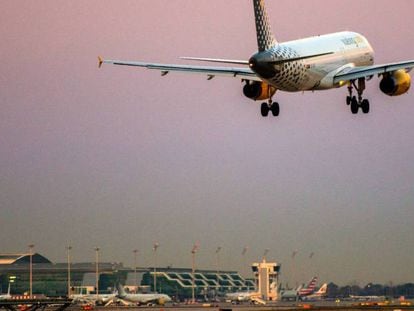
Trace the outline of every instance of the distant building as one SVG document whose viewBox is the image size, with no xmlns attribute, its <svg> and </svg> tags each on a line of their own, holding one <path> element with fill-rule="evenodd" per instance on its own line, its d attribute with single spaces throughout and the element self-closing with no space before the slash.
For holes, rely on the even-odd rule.
<svg viewBox="0 0 414 311">
<path fill-rule="evenodd" d="M 228 292 L 255 290 L 255 281 L 243 278 L 238 272 L 234 271 L 199 270 L 196 270 L 194 274 L 194 284 L 196 296 L 200 298 L 210 298 L 222 295 Z M 192 294 L 193 278 L 191 269 L 185 268 L 161 268 L 157 267 L 156 271 L 157 285 L 157 292 L 161 292 L 180 299 L 190 298 Z M 147 271 L 142 274 L 142 285 L 146 285 L 153 289 L 154 268 L 147 268 Z"/>
<path fill-rule="evenodd" d="M 32 255 L 33 273 L 33 294 L 44 294 L 48 296 L 63 296 L 67 294 L 67 263 L 53 263 L 45 257 L 37 253 Z M 9 281 L 11 284 L 11 294 L 23 294 L 29 292 L 29 282 L 30 254 L 0 254 L 0 292 L 7 291 Z M 91 263 L 75 263 L 71 264 L 71 286 L 84 286 L 95 287 L 95 262 Z M 121 263 L 99 263 L 99 270 L 100 274 L 99 283 L 99 288 L 103 291 L 113 287 L 119 279 L 123 279 L 122 276 L 126 274 Z"/>
<path fill-rule="evenodd" d="M 101 262 L 99 266 L 99 289 L 101 293 L 111 291 L 118 282 L 124 285 L 132 292 L 150 292 L 153 288 L 154 267 L 141 267 L 136 269 L 136 275 L 134 269 L 125 267 L 120 263 L 107 263 Z M 33 294 L 44 294 L 48 296 L 63 296 L 67 294 L 67 263 L 54 263 L 36 252 L 32 255 L 33 269 Z M 200 297 L 215 296 L 226 292 L 251 290 L 255 289 L 255 282 L 244 278 L 236 271 L 195 270 L 195 293 Z M 7 291 L 8 284 L 11 280 L 11 294 L 23 294 L 29 291 L 29 272 L 30 254 L 0 254 L 0 292 Z M 191 269 L 166 267 L 156 267 L 157 291 L 182 299 L 191 298 L 192 284 L 192 278 Z M 71 263 L 71 286 L 73 290 L 85 289 L 90 292 L 95 290 L 95 262 L 88 263 Z"/>
<path fill-rule="evenodd" d="M 15 266 L 21 264 L 29 264 L 30 262 L 30 254 L 0 254 L 0 266 Z M 32 254 L 32 263 L 40 263 L 49 264 L 51 263 L 48 259 L 41 255 L 37 253 L 33 253 L 35 254 Z"/>
</svg>

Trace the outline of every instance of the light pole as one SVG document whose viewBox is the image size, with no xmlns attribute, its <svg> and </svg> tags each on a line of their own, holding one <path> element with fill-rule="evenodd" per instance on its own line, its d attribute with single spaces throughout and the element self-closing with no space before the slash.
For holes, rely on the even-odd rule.
<svg viewBox="0 0 414 311">
<path fill-rule="evenodd" d="M 313 270 L 315 270 L 312 264 L 312 259 L 314 256 L 314 252 L 312 251 L 309 256 L 309 262 L 310 260 L 309 266 L 309 270 L 314 271 L 313 273 L 315 273 L 315 275 L 319 275 L 319 274 L 315 272 L 318 272 Z"/>
<path fill-rule="evenodd" d="M 29 284 L 30 290 L 29 289 L 30 300 L 32 297 L 32 293 L 33 295 L 32 289 L 33 281 L 32 276 L 33 278 L 33 266 L 32 268 L 33 262 L 32 258 L 33 256 L 33 252 L 34 244 L 30 244 L 29 246 L 28 244 L 29 250 L 30 259 L 29 270 Z"/>
<path fill-rule="evenodd" d="M 157 258 L 157 250 L 159 246 L 159 243 L 157 242 L 155 242 L 153 246 L 154 258 L 154 289 L 154 293 L 155 293 L 158 291 L 156 290 L 157 286 L 156 282 L 157 280 L 156 274 Z"/>
<path fill-rule="evenodd" d="M 66 248 L 67 252 L 67 275 L 68 287 L 68 291 L 67 295 L 69 299 L 70 296 L 70 292 L 71 276 L 71 260 L 70 253 L 72 249 L 72 246 L 68 245 Z"/>
<path fill-rule="evenodd" d="M 295 258 L 298 252 L 298 250 L 294 250 L 292 253 L 292 257 L 291 255 L 292 261 L 292 283 L 295 289 L 298 285 L 295 279 L 296 279 L 296 275 L 295 262 Z"/>
<path fill-rule="evenodd" d="M 96 289 L 96 301 L 100 300 L 99 299 L 99 253 L 100 249 L 99 247 L 95 247 L 95 258 L 96 266 L 95 264 L 96 272 L 96 281 L 95 285 Z"/>
<path fill-rule="evenodd" d="M 245 256 L 248 250 L 248 248 L 249 247 L 245 246 L 242 251 L 241 256 L 242 254 L 243 259 L 242 261 L 243 265 L 248 266 L 247 263 L 246 256 Z M 249 293 L 250 289 L 249 283 L 247 283 L 247 284 L 247 290 Z"/>
<path fill-rule="evenodd" d="M 198 245 L 196 244 L 194 244 L 194 245 L 191 252 L 192 256 L 192 303 L 195 303 L 195 255 L 198 249 Z"/>
<path fill-rule="evenodd" d="M 134 256 L 134 274 L 135 290 L 136 294 L 138 292 L 137 279 L 137 256 L 138 250 L 136 249 L 133 250 Z"/>
<path fill-rule="evenodd" d="M 221 251 L 222 247 L 220 246 L 218 246 L 215 252 L 216 254 L 216 258 L 217 274 L 217 280 L 216 297 L 219 289 L 219 252 Z"/>
</svg>

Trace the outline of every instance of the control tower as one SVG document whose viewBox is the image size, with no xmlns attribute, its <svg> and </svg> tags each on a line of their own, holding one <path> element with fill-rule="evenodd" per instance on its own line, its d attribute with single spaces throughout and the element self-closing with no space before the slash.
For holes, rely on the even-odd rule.
<svg viewBox="0 0 414 311">
<path fill-rule="evenodd" d="M 281 265 L 275 262 L 266 262 L 265 257 L 262 262 L 258 263 L 253 263 L 252 268 L 256 281 L 258 293 L 261 295 L 261 299 L 268 301 L 273 301 L 278 300 L 278 276 L 280 271 Z"/>
</svg>

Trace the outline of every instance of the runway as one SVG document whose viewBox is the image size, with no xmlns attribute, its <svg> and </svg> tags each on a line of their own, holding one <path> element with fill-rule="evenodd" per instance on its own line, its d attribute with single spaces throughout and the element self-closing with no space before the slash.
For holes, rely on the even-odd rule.
<svg viewBox="0 0 414 311">
<path fill-rule="evenodd" d="M 168 306 L 140 307 L 96 307 L 95 310 L 104 311 L 118 311 L 134 309 L 142 309 L 146 311 L 301 311 L 305 310 L 326 311 L 353 311 L 376 310 L 397 311 L 414 310 L 414 305 L 408 305 L 393 304 L 383 305 L 363 305 L 353 302 L 342 302 L 338 304 L 331 302 L 319 302 L 314 304 L 308 303 L 300 304 L 279 302 L 274 304 L 264 305 L 258 305 L 242 304 L 238 305 L 226 304 L 221 303 L 217 304 L 182 305 Z M 73 306 L 68 309 L 74 310 L 75 310 Z"/>
</svg>

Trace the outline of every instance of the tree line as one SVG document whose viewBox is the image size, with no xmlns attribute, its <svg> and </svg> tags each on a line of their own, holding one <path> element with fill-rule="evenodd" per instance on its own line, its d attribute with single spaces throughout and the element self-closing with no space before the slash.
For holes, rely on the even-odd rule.
<svg viewBox="0 0 414 311">
<path fill-rule="evenodd" d="M 359 296 L 381 296 L 397 298 L 402 297 L 409 298 L 414 298 L 414 283 L 409 283 L 397 285 L 394 285 L 391 283 L 387 285 L 379 284 L 369 283 L 363 287 L 356 284 L 354 284 L 343 286 L 339 286 L 333 283 L 329 283 L 328 286 L 327 294 L 329 298 L 344 298 L 352 296 L 350 295 Z"/>
</svg>

